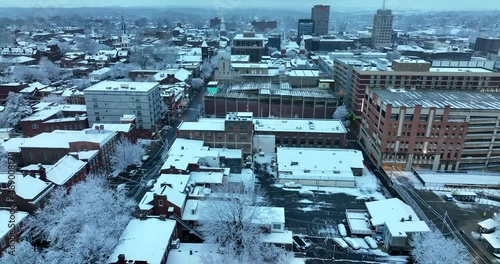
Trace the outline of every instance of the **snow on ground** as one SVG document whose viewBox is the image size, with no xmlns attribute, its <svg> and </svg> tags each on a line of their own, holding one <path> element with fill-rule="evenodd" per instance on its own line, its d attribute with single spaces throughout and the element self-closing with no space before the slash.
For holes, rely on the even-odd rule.
<svg viewBox="0 0 500 264">
<path fill-rule="evenodd" d="M 154 140 L 143 139 L 139 139 L 137 140 L 138 144 L 139 144 L 145 147 L 149 146 L 150 145 L 154 142 L 157 142 Z"/>
<path fill-rule="evenodd" d="M 273 158 L 276 158 L 276 154 L 271 153 L 269 154 L 265 153 L 267 154 L 260 155 L 262 154 L 258 154 L 254 155 L 254 162 L 261 164 L 271 164 Z"/>
<path fill-rule="evenodd" d="M 305 212 L 317 211 L 321 211 L 322 209 L 323 208 L 318 205 L 311 205 L 309 206 L 296 208 L 299 210 L 301 210 Z"/>
<path fill-rule="evenodd" d="M 339 235 L 339 234 L 336 227 L 332 226 L 327 226 L 322 228 L 321 227 L 318 231 L 318 234 L 322 236 L 329 237 L 338 237 Z"/>
<path fill-rule="evenodd" d="M 500 202 L 498 202 L 496 201 L 483 198 L 481 198 L 477 200 L 479 204 L 484 204 L 493 206 L 498 207 L 500 207 Z"/>
<path fill-rule="evenodd" d="M 458 201 L 454 199 L 453 201 L 459 208 L 466 209 L 470 209 L 474 207 L 475 205 L 479 204 L 492 205 L 490 206 L 500 207 L 500 202 L 484 198 L 478 198 L 476 199 L 476 203 Z M 432 192 L 434 192 L 438 197 L 442 197 L 446 194 L 450 194 L 453 192 L 449 191 L 437 191 L 433 190 Z"/>
<path fill-rule="evenodd" d="M 302 258 L 296 258 L 294 257 L 290 263 L 291 264 L 305 264 L 305 261 L 308 259 Z"/>
</svg>

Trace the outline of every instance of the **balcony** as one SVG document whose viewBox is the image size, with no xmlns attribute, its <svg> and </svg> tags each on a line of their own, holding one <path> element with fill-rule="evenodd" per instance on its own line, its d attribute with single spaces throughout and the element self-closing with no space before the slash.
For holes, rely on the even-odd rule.
<svg viewBox="0 0 500 264">
<path fill-rule="evenodd" d="M 488 148 L 476 149 L 478 148 L 465 149 L 464 147 L 463 152 L 463 154 L 481 153 L 485 153 L 485 156 L 489 151 L 489 149 Z"/>
<path fill-rule="evenodd" d="M 491 138 L 493 135 L 493 133 L 481 133 L 479 134 L 466 134 L 466 140 L 470 138 L 479 139 L 491 139 Z"/>
<path fill-rule="evenodd" d="M 468 141 L 464 143 L 464 148 L 471 147 L 477 148 L 478 147 L 484 147 L 489 148 L 489 147 L 491 143 L 490 141 Z M 465 152 L 465 149 L 464 150 Z"/>
<path fill-rule="evenodd" d="M 494 130 L 496 126 L 495 125 L 487 126 L 477 126 L 471 125 L 469 126 L 468 127 L 468 131 L 490 131 Z"/>
</svg>

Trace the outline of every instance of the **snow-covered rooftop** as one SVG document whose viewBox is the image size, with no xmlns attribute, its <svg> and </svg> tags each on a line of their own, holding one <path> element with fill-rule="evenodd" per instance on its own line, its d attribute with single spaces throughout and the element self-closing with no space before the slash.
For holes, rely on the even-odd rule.
<svg viewBox="0 0 500 264">
<path fill-rule="evenodd" d="M 77 159 L 70 155 L 66 155 L 66 156 L 62 158 L 52 166 L 46 172 L 48 180 L 58 185 L 63 185 L 69 180 L 77 173 L 84 168 L 87 163 Z"/>
<path fill-rule="evenodd" d="M 181 263 L 190 264 L 203 263 L 203 259 L 208 255 L 209 256 L 213 254 L 214 256 L 219 254 L 218 251 L 218 244 L 196 243 L 180 243 L 180 248 L 170 251 L 166 264 L 177 264 Z M 190 252 L 192 249 L 192 255 Z"/>
<path fill-rule="evenodd" d="M 158 82 L 130 82 L 108 81 L 102 81 L 91 86 L 85 89 L 84 92 L 92 92 L 96 91 L 103 92 L 112 92 L 116 93 L 131 92 L 147 92 L 160 86 Z"/>
<path fill-rule="evenodd" d="M 7 152 L 20 153 L 21 151 L 21 149 L 20 149 L 23 145 L 28 139 L 29 138 L 10 138 L 10 139 L 2 143 L 2 145 Z"/>
<path fill-rule="evenodd" d="M 473 185 L 478 186 L 500 186 L 500 174 L 493 174 L 477 173 L 472 171 L 465 173 L 446 173 L 420 170 L 416 170 L 420 179 L 424 182 L 424 185 L 429 184 L 433 186 L 439 186 L 454 185 L 452 186 L 461 185 L 465 185 L 469 186 Z"/>
<path fill-rule="evenodd" d="M 101 147 L 108 142 L 117 135 L 115 131 L 87 129 L 82 131 L 64 130 L 56 130 L 52 132 L 48 133 L 42 133 L 31 138 L 27 138 L 19 147 L 32 148 L 69 148 L 69 142 L 89 142 L 98 143 Z"/>
<path fill-rule="evenodd" d="M 285 132 L 296 132 L 319 133 L 347 133 L 347 132 L 341 121 L 335 120 L 320 120 L 298 119 L 282 119 L 262 118 L 257 119 L 253 119 L 255 131 L 262 131 Z"/>
<path fill-rule="evenodd" d="M 87 151 L 71 152 L 68 154 L 72 155 L 77 156 L 79 160 L 89 160 L 91 159 L 98 154 L 99 151 L 97 150 L 85 150 Z"/>
<path fill-rule="evenodd" d="M 151 189 L 160 189 L 162 184 L 166 184 L 170 185 L 173 189 L 179 192 L 184 192 L 189 181 L 191 176 L 190 175 L 174 174 L 161 174 L 157 179 L 155 184 L 153 188 Z"/>
<path fill-rule="evenodd" d="M 55 115 L 61 111 L 58 109 L 44 109 L 30 115 L 20 121 L 43 121 Z"/>
<path fill-rule="evenodd" d="M 125 124 L 121 124 L 103 123 L 94 123 L 93 126 L 103 126 L 105 130 L 120 132 L 128 133 L 131 129 L 132 128 L 132 124 L 131 123 Z"/>
<path fill-rule="evenodd" d="M 385 224 L 387 222 L 395 221 L 399 221 L 403 218 L 408 220 L 411 215 L 412 221 L 420 221 L 413 209 L 397 198 L 385 199 L 387 200 L 374 201 L 365 203 L 368 211 L 371 217 L 371 221 L 373 226 L 377 226 Z"/>
<path fill-rule="evenodd" d="M 192 172 L 191 171 L 190 176 L 191 174 L 190 183 L 198 184 L 202 184 L 206 183 L 211 184 L 222 184 L 223 180 L 223 173 L 217 172 Z"/>
<path fill-rule="evenodd" d="M 263 234 L 261 242 L 265 243 L 269 243 L 285 245 L 289 244 L 293 244 L 293 232 L 291 231 L 286 230 L 283 232 L 274 232 Z"/>
<path fill-rule="evenodd" d="M 392 237 L 408 237 L 407 233 L 422 232 L 428 232 L 431 230 L 430 229 L 427 224 L 423 221 L 413 221 L 415 220 L 402 222 L 399 220 L 394 219 L 385 223 Z"/>
<path fill-rule="evenodd" d="M 154 75 L 153 74 L 153 78 L 155 81 L 159 81 L 164 79 L 167 78 L 168 75 L 174 75 L 176 79 L 177 79 L 181 81 L 185 81 L 189 79 L 189 78 L 192 74 L 191 72 L 185 69 L 181 68 L 182 69 L 168 69 L 160 71 Z"/>
<path fill-rule="evenodd" d="M 487 241 L 487 243 L 489 243 L 493 249 L 500 249 L 500 231 L 495 231 L 494 233 L 488 234 L 482 234 L 483 239 Z"/>
<path fill-rule="evenodd" d="M 1 238 L 5 237 L 12 228 L 8 224 L 11 218 L 11 214 L 10 211 L 6 210 L 0 210 L 0 238 Z M 14 224 L 17 225 L 22 221 L 28 216 L 28 213 L 20 211 L 16 211 L 14 215 L 15 216 L 14 220 Z"/>
<path fill-rule="evenodd" d="M 127 260 L 145 261 L 147 263 L 161 263 L 163 258 L 167 253 L 168 244 L 176 225 L 176 221 L 167 219 L 163 220 L 155 218 L 149 218 L 146 220 L 134 219 L 130 221 L 121 236 L 118 244 L 110 256 L 108 260 L 109 263 L 117 261 L 120 254 L 124 254 Z"/>
<path fill-rule="evenodd" d="M 186 194 L 180 192 L 172 188 L 167 185 L 161 186 L 162 184 L 157 183 L 151 191 L 147 192 L 139 204 L 140 210 L 148 210 L 152 208 L 151 205 L 155 194 L 160 195 L 165 195 L 168 201 L 178 207 L 182 209 L 186 200 Z"/>
<path fill-rule="evenodd" d="M 278 147 L 277 152 L 278 171 L 280 180 L 288 178 L 293 179 L 310 179 L 333 180 L 354 181 L 354 175 L 352 169 L 363 169 L 364 167 L 362 154 L 359 150 L 339 149 L 298 148 Z"/>
<path fill-rule="evenodd" d="M 16 195 L 24 199 L 28 200 L 32 200 L 36 197 L 42 194 L 43 191 L 46 190 L 45 193 L 48 193 L 52 188 L 47 189 L 51 184 L 43 181 L 38 178 L 28 175 L 25 176 L 20 174 L 15 174 L 16 191 Z M 0 183 L 8 183 L 9 179 L 8 178 L 8 174 L 4 173 L 0 173 Z M 38 166 L 37 167 L 38 170 Z"/>
<path fill-rule="evenodd" d="M 199 131 L 224 131 L 225 129 L 225 119 L 221 118 L 201 118 L 196 122 L 183 122 L 179 125 L 178 130 L 181 131 L 186 130 L 190 131 L 194 130 Z"/>
</svg>

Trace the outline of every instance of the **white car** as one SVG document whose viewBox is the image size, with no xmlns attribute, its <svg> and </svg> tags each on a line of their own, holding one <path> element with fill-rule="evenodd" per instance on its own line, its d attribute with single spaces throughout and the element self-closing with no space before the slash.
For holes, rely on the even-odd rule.
<svg viewBox="0 0 500 264">
<path fill-rule="evenodd" d="M 334 243 L 342 249 L 344 250 L 348 248 L 349 247 L 347 243 L 341 238 L 333 238 Z"/>
<path fill-rule="evenodd" d="M 130 176 L 135 176 L 137 174 L 138 170 L 131 170 L 129 173 Z"/>
<path fill-rule="evenodd" d="M 338 224 L 338 229 L 339 233 L 342 237 L 346 237 L 347 235 L 347 233 L 346 228 L 344 224 Z"/>
<path fill-rule="evenodd" d="M 148 160 L 149 160 L 150 156 L 149 155 L 145 155 L 141 157 L 141 161 L 144 162 Z"/>
<path fill-rule="evenodd" d="M 345 237 L 343 238 L 344 240 L 349 246 L 355 250 L 361 249 L 360 248 L 360 247 L 358 243 L 353 239 L 349 237 Z"/>
<path fill-rule="evenodd" d="M 377 249 L 378 247 L 377 242 L 372 237 L 368 236 L 364 237 L 364 239 L 368 246 L 372 249 Z"/>
<path fill-rule="evenodd" d="M 146 184 L 147 189 L 148 188 L 152 188 L 154 186 L 155 180 L 151 179 L 153 180 L 149 180 Z"/>
</svg>

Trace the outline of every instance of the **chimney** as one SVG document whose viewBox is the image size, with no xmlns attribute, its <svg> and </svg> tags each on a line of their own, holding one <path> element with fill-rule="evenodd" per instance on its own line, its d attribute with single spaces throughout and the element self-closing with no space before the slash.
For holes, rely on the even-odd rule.
<svg viewBox="0 0 500 264">
<path fill-rule="evenodd" d="M 126 262 L 125 255 L 123 254 L 119 254 L 118 257 L 118 262 L 117 260 L 116 264 L 126 264 Z"/>
<path fill-rule="evenodd" d="M 400 221 L 403 222 L 405 221 L 404 217 L 402 217 Z"/>
<path fill-rule="evenodd" d="M 190 249 L 189 251 L 191 256 L 193 253 L 193 249 Z"/>
<path fill-rule="evenodd" d="M 99 129 L 102 130 L 104 130 L 104 125 L 101 124 Z"/>
<path fill-rule="evenodd" d="M 46 170 L 42 165 L 41 163 L 38 164 L 39 170 L 40 180 L 46 181 L 47 179 Z"/>
<path fill-rule="evenodd" d="M 409 221 L 412 221 L 412 215 L 409 215 L 409 219 L 408 217 Z"/>
</svg>

